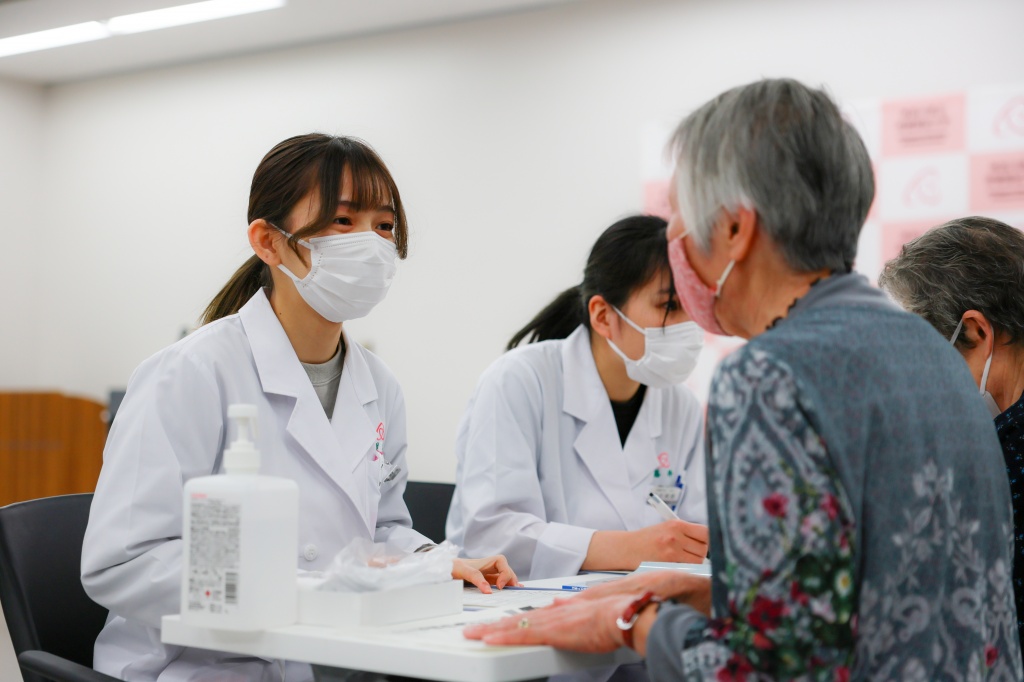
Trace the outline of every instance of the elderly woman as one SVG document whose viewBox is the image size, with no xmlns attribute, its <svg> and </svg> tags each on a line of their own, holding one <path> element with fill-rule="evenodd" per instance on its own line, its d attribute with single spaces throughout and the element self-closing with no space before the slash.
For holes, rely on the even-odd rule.
<svg viewBox="0 0 1024 682">
<path fill-rule="evenodd" d="M 707 481 L 712 568 L 709 611 L 707 581 L 692 575 L 643 574 L 594 589 L 544 611 L 468 630 L 465 634 L 492 643 L 548 643 L 572 650 L 607 651 L 627 643 L 645 655 L 653 680 L 846 679 L 898 680 L 1023 679 L 1013 597 L 1009 582 L 1011 507 L 999 444 L 967 369 L 952 348 L 917 316 L 905 313 L 851 270 L 861 227 L 874 194 L 871 166 L 863 144 L 827 95 L 790 80 L 764 80 L 723 93 L 685 119 L 675 134 L 676 167 L 669 249 L 678 294 L 689 315 L 708 331 L 746 337 L 750 342 L 727 358 L 715 373 L 708 410 Z M 656 603 L 665 596 L 683 603 Z"/>
<path fill-rule="evenodd" d="M 1015 549 L 1014 553 L 1013 584 L 1016 597 L 1018 634 L 1024 639 L 1024 540 L 1024 344 L 1024 233 L 999 221 L 982 217 L 967 217 L 941 225 L 905 245 L 898 256 L 886 264 L 878 283 L 905 309 L 922 317 L 954 345 L 966 362 L 978 386 L 982 398 L 995 420 L 995 429 L 1001 444 L 1013 500 Z"/>
</svg>

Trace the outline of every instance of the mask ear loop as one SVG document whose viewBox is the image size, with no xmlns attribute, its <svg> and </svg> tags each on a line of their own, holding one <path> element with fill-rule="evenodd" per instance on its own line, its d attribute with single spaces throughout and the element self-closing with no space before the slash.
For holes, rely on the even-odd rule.
<svg viewBox="0 0 1024 682">
<path fill-rule="evenodd" d="M 730 274 L 736 263 L 733 259 L 727 266 L 723 273 L 716 283 L 715 298 L 719 298 L 724 283 Z"/>
<path fill-rule="evenodd" d="M 988 357 L 985 364 L 979 387 L 979 393 L 983 395 L 986 391 L 987 378 L 988 378 L 991 367 L 992 360 L 994 356 L 994 346 L 993 350 Z M 963 318 L 961 318 L 950 339 L 950 343 L 954 344 L 963 326 Z"/>
<path fill-rule="evenodd" d="M 272 223 L 268 223 L 277 230 L 289 240 L 292 238 L 292 234 L 277 226 Z M 307 241 L 303 239 L 297 239 L 295 242 L 311 251 L 313 250 L 312 245 Z"/>
<path fill-rule="evenodd" d="M 984 395 L 986 392 L 986 386 L 991 366 L 992 361 L 994 357 L 994 342 L 993 344 L 993 348 L 986 362 L 984 367 L 980 385 L 980 393 Z"/>
<path fill-rule="evenodd" d="M 963 318 L 961 318 L 958 324 L 955 329 L 955 330 L 950 339 L 950 343 L 955 345 L 955 342 L 963 326 Z"/>
<path fill-rule="evenodd" d="M 620 317 L 622 319 L 634 329 L 638 332 L 646 336 L 646 332 L 645 328 L 641 327 L 624 315 L 624 313 L 615 306 L 611 306 L 612 308 Z"/>
<path fill-rule="evenodd" d="M 628 368 L 630 363 L 638 363 L 647 355 L 647 335 L 645 329 L 641 327 L 624 315 L 616 306 L 612 305 L 612 308 L 620 317 L 623 320 L 641 334 L 644 338 L 644 354 L 640 360 L 634 360 L 630 358 L 620 349 L 616 345 L 609 337 L 607 343 L 620 358 L 625 362 Z"/>
<path fill-rule="evenodd" d="M 731 260 L 717 281 L 715 289 L 715 298 L 719 298 L 724 283 L 732 271 L 737 261 Z M 691 230 L 687 229 L 677 238 L 681 240 L 691 233 Z"/>
<path fill-rule="evenodd" d="M 285 274 L 297 285 L 301 284 L 308 280 L 312 274 L 314 269 L 312 260 L 314 251 L 313 247 L 305 240 L 299 239 L 296 242 L 310 251 L 310 270 L 305 277 L 301 278 L 296 275 L 282 263 L 276 267 Z M 281 228 L 273 224 L 268 222 L 275 229 L 285 236 L 286 240 L 290 240 L 293 236 Z"/>
</svg>

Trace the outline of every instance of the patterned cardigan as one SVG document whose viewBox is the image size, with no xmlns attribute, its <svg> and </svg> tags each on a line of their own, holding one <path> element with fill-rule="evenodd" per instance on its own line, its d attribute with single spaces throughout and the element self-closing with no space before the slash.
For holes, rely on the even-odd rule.
<svg viewBox="0 0 1024 682">
<path fill-rule="evenodd" d="M 824 279 L 794 306 L 787 317 L 723 361 L 715 374 L 708 411 L 707 482 L 713 571 L 712 620 L 683 605 L 662 607 L 648 639 L 648 670 L 653 680 L 912 680 L 1023 680 L 1011 576 L 1013 538 L 1009 486 L 995 429 L 962 358 L 927 323 L 896 308 L 860 275 L 848 274 Z"/>
</svg>

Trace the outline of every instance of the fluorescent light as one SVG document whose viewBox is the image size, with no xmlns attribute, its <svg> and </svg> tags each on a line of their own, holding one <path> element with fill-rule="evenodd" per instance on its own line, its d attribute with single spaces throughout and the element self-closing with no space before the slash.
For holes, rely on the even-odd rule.
<svg viewBox="0 0 1024 682">
<path fill-rule="evenodd" d="M 115 17 L 106 21 L 93 21 L 32 33 L 0 39 L 0 57 L 42 50 L 111 37 L 113 35 L 135 33 L 177 26 L 279 8 L 286 4 L 288 0 L 208 0 L 201 2 Z"/>
<path fill-rule="evenodd" d="M 110 33 L 103 23 L 95 21 L 91 21 L 73 25 L 0 39 L 0 57 L 13 55 L 101 39 L 109 37 Z"/>
<path fill-rule="evenodd" d="M 207 0 L 207 1 L 115 17 L 104 23 L 112 34 L 128 34 L 160 29 L 279 8 L 286 4 L 286 0 Z"/>
</svg>

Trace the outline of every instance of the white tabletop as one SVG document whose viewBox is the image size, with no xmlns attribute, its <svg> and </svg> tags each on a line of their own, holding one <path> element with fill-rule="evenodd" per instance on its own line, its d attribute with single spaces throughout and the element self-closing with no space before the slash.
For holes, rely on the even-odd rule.
<svg viewBox="0 0 1024 682">
<path fill-rule="evenodd" d="M 624 649 L 614 653 L 597 655 L 560 651 L 544 646 L 516 647 L 494 647 L 462 638 L 461 630 L 467 623 L 493 620 L 513 610 L 500 607 L 391 626 L 347 628 L 296 625 L 252 633 L 238 633 L 191 626 L 181 622 L 180 616 L 164 616 L 162 623 L 162 640 L 166 643 L 278 659 L 307 662 L 315 665 L 368 671 L 433 680 L 449 680 L 453 682 L 511 682 L 535 679 L 586 668 L 639 660 L 634 652 Z M 572 593 L 536 592 L 538 601 Z M 565 578 L 565 585 L 578 581 L 579 577 Z M 559 578 L 542 584 L 563 583 Z"/>
</svg>

